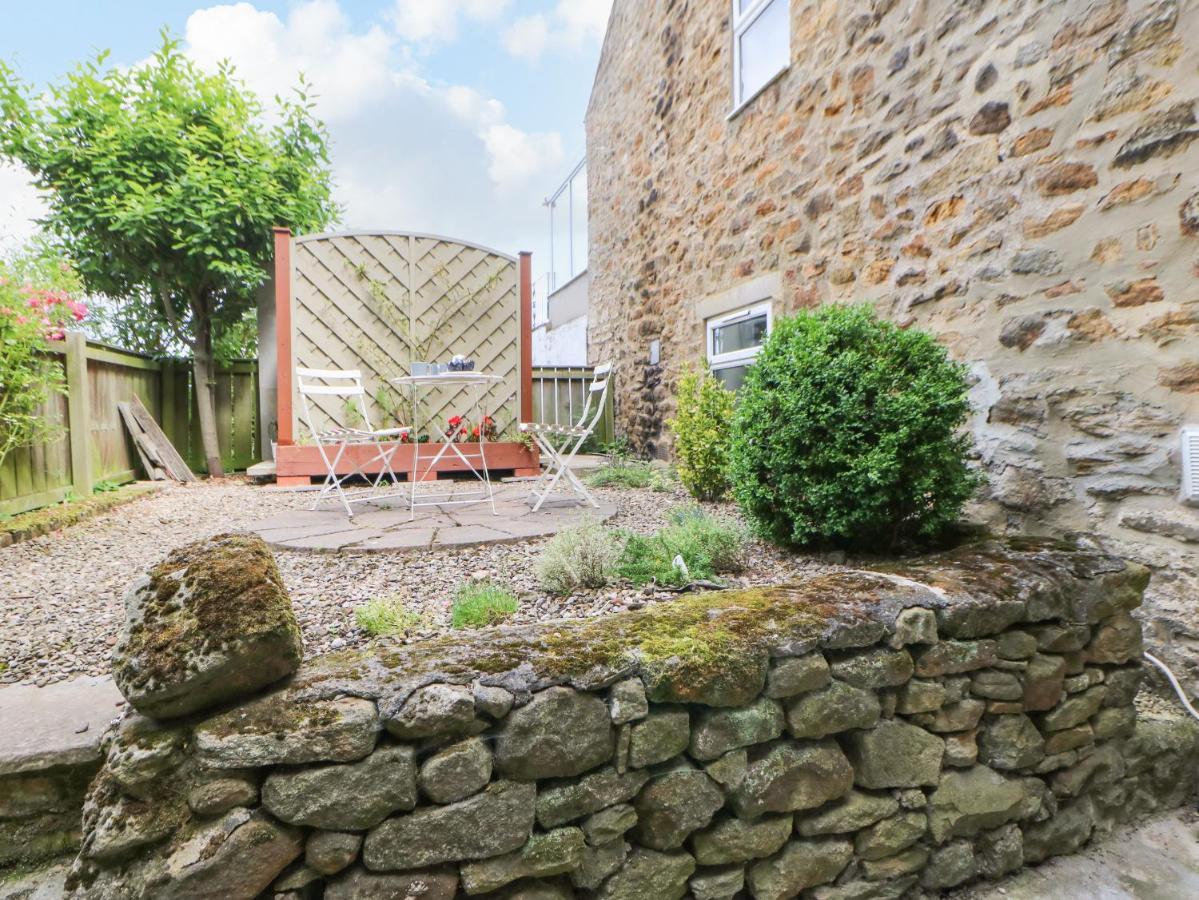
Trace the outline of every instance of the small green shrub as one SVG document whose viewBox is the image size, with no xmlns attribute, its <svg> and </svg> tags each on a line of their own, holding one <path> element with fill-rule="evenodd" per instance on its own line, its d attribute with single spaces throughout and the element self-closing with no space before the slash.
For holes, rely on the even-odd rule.
<svg viewBox="0 0 1199 900">
<path fill-rule="evenodd" d="M 679 480 L 692 496 L 703 501 L 719 500 L 727 494 L 729 487 L 727 476 L 728 457 L 735 395 L 705 369 L 687 368 L 678 383 L 676 416 L 666 423 L 675 436 L 674 450 L 677 460 Z"/>
<path fill-rule="evenodd" d="M 547 543 L 537 564 L 538 579 L 542 586 L 551 593 L 565 595 L 579 588 L 597 588 L 605 586 L 614 575 L 621 555 L 623 542 L 620 534 L 605 528 L 602 524 L 592 521 L 564 528 Z"/>
<path fill-rule="evenodd" d="M 620 465 L 607 465 L 588 474 L 584 479 L 586 484 L 593 487 L 645 488 L 650 486 L 654 473 L 650 466 L 642 462 L 636 462 Z"/>
<path fill-rule="evenodd" d="M 776 322 L 740 392 L 734 416 L 729 471 L 734 496 L 758 533 L 781 544 L 879 550 L 936 539 L 954 524 L 980 480 L 965 463 L 971 442 L 960 430 L 968 417 L 966 367 L 953 361 L 929 334 L 879 320 L 869 307 L 828 306 Z"/>
<path fill-rule="evenodd" d="M 122 487 L 119 483 L 109 480 L 100 480 L 93 485 L 93 493 L 106 493 L 118 491 Z"/>
<path fill-rule="evenodd" d="M 507 590 L 487 580 L 463 583 L 457 588 L 456 595 L 451 607 L 451 627 L 455 629 L 475 628 L 496 624 L 508 618 L 515 613 L 519 605 L 515 596 Z"/>
<path fill-rule="evenodd" d="M 376 597 L 355 609 L 355 619 L 358 626 L 363 630 L 374 636 L 404 636 L 428 625 L 428 617 L 407 608 L 402 597 L 397 594 L 385 597 Z"/>
<path fill-rule="evenodd" d="M 740 570 L 747 539 L 746 531 L 737 524 L 694 507 L 684 507 L 673 512 L 669 524 L 651 536 L 629 535 L 617 570 L 621 576 L 638 585 L 654 582 L 669 586 L 681 586 L 696 580 L 709 580 L 717 574 Z M 675 564 L 676 557 L 681 557 L 686 567 L 686 573 Z"/>
</svg>

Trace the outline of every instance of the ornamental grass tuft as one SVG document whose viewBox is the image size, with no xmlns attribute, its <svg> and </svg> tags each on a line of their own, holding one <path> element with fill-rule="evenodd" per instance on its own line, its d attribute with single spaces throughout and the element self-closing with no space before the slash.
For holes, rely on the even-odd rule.
<svg viewBox="0 0 1199 900">
<path fill-rule="evenodd" d="M 517 598 L 508 590 L 488 580 L 465 582 L 458 586 L 451 608 L 451 627 L 455 629 L 477 628 L 497 624 L 511 617 L 516 611 L 519 605 Z"/>
</svg>

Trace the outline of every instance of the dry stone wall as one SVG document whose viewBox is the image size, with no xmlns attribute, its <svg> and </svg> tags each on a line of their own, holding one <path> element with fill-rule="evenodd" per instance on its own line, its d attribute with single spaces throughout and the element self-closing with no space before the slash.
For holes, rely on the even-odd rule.
<svg viewBox="0 0 1199 900">
<path fill-rule="evenodd" d="M 930 329 L 975 372 L 973 435 L 990 482 L 981 515 L 999 529 L 1095 533 L 1160 572 L 1148 597 L 1154 643 L 1189 670 L 1189 684 L 1199 687 L 1199 572 L 1195 567 L 1199 514 L 1178 505 L 1177 427 L 1199 420 L 1199 88 L 1199 2 L 1192 0 L 999 1 L 790 0 L 792 66 L 741 111 L 731 116 L 732 47 L 728 0 L 617 0 L 588 112 L 590 359 L 619 363 L 618 424 L 638 447 L 663 454 L 677 376 L 683 363 L 703 356 L 704 328 L 699 304 L 759 277 L 777 277 L 776 314 L 833 301 L 868 301 L 896 321 Z M 647 364 L 652 340 L 661 340 L 661 363 Z"/>
<path fill-rule="evenodd" d="M 1196 785 L 1199 731 L 1189 720 L 1139 718 L 1133 702 L 1141 681 L 1141 630 L 1129 613 L 1140 602 L 1148 571 L 1098 552 L 1046 541 L 979 545 L 884 570 L 841 572 L 778 588 L 695 595 L 597 621 L 505 628 L 312 660 L 279 688 L 223 707 L 159 721 L 130 712 L 106 741 L 104 764 L 86 800 L 83 844 L 68 885 L 76 898 L 448 898 L 462 896 L 636 900 L 752 898 L 888 898 L 990 878 L 1077 848 L 1117 822 L 1184 799 Z"/>
</svg>

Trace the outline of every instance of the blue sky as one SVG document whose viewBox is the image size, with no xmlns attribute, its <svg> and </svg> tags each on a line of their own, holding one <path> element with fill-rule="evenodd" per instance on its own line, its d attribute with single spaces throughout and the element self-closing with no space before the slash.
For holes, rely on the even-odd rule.
<svg viewBox="0 0 1199 900">
<path fill-rule="evenodd" d="M 80 60 L 108 48 L 116 65 L 132 65 L 152 53 L 164 24 L 183 41 L 186 51 L 205 66 L 229 57 L 250 86 L 266 98 L 292 84 L 301 69 L 321 94 L 319 111 L 331 129 L 339 199 L 345 207 L 342 226 L 411 229 L 463 237 L 507 251 L 534 250 L 536 273 L 544 269 L 548 223 L 542 200 L 583 154 L 583 117 L 611 0 L 261 0 L 226 4 L 178 0 L 43 0 L 8 4 L 0 34 L 0 57 L 37 86 L 54 81 Z M 28 233 L 38 202 L 19 171 L 0 170 L 0 237 L 11 242 Z"/>
</svg>

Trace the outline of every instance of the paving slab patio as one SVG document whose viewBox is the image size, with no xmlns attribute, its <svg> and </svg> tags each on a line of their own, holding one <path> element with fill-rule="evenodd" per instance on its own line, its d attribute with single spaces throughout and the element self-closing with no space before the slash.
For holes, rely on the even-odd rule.
<svg viewBox="0 0 1199 900">
<path fill-rule="evenodd" d="M 249 524 L 249 528 L 277 549 L 334 552 L 398 552 L 510 542 L 548 536 L 586 519 L 606 520 L 618 512 L 615 503 L 602 502 L 598 509 L 569 498 L 549 500 L 535 513 L 528 502 L 528 484 L 511 484 L 496 486 L 494 512 L 487 501 L 463 505 L 448 503 L 418 507 L 410 514 L 405 496 L 392 496 L 355 504 L 354 519 L 348 519 L 342 506 L 335 500 L 322 501 L 315 510 L 298 510 Z M 459 493 L 445 498 L 451 501 L 472 487 L 465 482 Z"/>
</svg>

